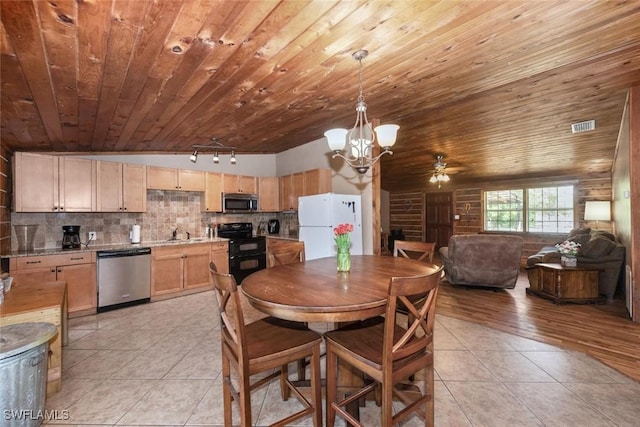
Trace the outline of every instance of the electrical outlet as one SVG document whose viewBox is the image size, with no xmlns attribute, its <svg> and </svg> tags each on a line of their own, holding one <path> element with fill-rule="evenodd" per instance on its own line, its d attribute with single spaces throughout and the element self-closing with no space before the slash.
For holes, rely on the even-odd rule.
<svg viewBox="0 0 640 427">
<path fill-rule="evenodd" d="M 91 232 L 88 232 L 88 237 L 89 241 L 97 240 L 97 232 L 93 231 L 89 231 Z"/>
</svg>

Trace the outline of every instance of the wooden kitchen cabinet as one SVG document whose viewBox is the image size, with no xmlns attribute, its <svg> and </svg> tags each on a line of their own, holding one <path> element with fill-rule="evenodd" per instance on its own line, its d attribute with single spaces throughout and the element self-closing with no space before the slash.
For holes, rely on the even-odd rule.
<svg viewBox="0 0 640 427">
<path fill-rule="evenodd" d="M 258 189 L 257 188 L 257 181 L 256 177 L 243 175 L 223 174 L 223 191 L 226 193 L 241 193 L 256 194 Z"/>
<path fill-rule="evenodd" d="M 146 212 L 146 193 L 147 189 L 146 178 L 146 166 L 142 165 L 130 164 L 114 162 L 97 161 L 96 182 L 96 192 L 97 206 L 96 210 L 100 212 Z"/>
<path fill-rule="evenodd" d="M 38 284 L 51 281 L 65 281 L 67 285 L 67 308 L 69 313 L 96 308 L 97 304 L 96 271 L 96 259 L 95 252 L 78 252 L 74 253 L 50 255 L 46 256 L 36 256 L 16 257 L 10 259 L 10 271 L 17 287 L 23 284 Z"/>
<path fill-rule="evenodd" d="M 223 174 L 211 172 L 207 172 L 205 175 L 205 190 L 201 197 L 201 211 L 210 212 L 222 212 L 222 203 L 223 181 Z"/>
<path fill-rule="evenodd" d="M 332 191 L 332 173 L 330 169 L 320 169 L 309 170 L 304 172 L 304 190 L 303 195 L 310 195 L 328 193 Z"/>
<path fill-rule="evenodd" d="M 16 212 L 93 212 L 96 207 L 95 189 L 96 183 L 96 161 L 78 158 L 18 152 L 14 156 L 14 189 L 15 203 L 14 208 Z"/>
<path fill-rule="evenodd" d="M 152 248 L 152 296 L 157 296 L 174 293 L 201 287 L 207 287 L 211 284 L 208 266 L 210 257 L 210 243 L 184 243 Z"/>
<path fill-rule="evenodd" d="M 279 180 L 277 177 L 260 177 L 258 180 L 259 210 L 259 211 L 266 212 L 278 212 L 280 209 Z"/>
<path fill-rule="evenodd" d="M 181 169 L 167 168 L 161 167 L 147 166 L 147 189 L 166 190 L 195 191 L 205 191 L 205 172 Z"/>
<path fill-rule="evenodd" d="M 304 195 L 304 172 L 292 174 L 280 177 L 280 209 L 284 211 L 294 210 L 298 210 L 298 197 Z"/>
<path fill-rule="evenodd" d="M 228 242 L 213 242 L 211 245 L 210 261 L 214 262 L 219 273 L 229 274 L 228 244 Z"/>
</svg>

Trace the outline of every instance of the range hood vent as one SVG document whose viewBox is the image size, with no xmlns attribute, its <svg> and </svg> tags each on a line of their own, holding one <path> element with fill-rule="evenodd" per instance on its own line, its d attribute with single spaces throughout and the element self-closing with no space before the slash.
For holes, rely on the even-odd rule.
<svg viewBox="0 0 640 427">
<path fill-rule="evenodd" d="M 591 131 L 595 130 L 595 120 L 591 120 L 587 121 L 579 122 L 571 124 L 572 133 L 579 133 Z"/>
</svg>

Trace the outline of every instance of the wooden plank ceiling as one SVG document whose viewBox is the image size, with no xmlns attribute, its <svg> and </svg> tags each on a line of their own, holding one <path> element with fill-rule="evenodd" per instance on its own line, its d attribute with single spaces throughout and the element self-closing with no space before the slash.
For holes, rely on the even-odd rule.
<svg viewBox="0 0 640 427">
<path fill-rule="evenodd" d="M 382 160 L 382 187 L 392 191 L 426 187 L 437 152 L 443 155 L 456 182 L 608 172 L 611 168 L 628 87 L 640 84 L 640 1 L 564 0 L 555 1 L 301 0 L 281 1 L 177 0 L 1 1 L 1 142 L 14 150 L 70 152 L 191 152 L 193 144 L 209 144 L 212 137 L 242 153 L 276 153 L 321 138 L 325 129 L 352 126 L 355 119 L 354 107 L 358 91 L 358 64 L 351 56 L 357 49 L 368 49 L 369 55 L 363 62 L 363 85 L 370 119 L 401 125 L 394 154 Z M 596 131 L 572 135 L 570 123 L 595 119 Z"/>
</svg>

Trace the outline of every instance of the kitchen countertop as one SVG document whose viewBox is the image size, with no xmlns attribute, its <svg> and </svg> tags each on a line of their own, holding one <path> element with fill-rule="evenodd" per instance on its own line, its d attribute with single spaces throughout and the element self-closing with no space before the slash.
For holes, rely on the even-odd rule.
<svg viewBox="0 0 640 427">
<path fill-rule="evenodd" d="M 291 234 L 266 234 L 265 237 L 285 240 L 298 241 L 298 236 L 296 233 L 295 235 Z"/>
<path fill-rule="evenodd" d="M 79 249 L 44 248 L 35 249 L 29 252 L 23 252 L 13 251 L 3 255 L 0 258 L 11 258 L 31 256 L 41 256 L 78 253 L 93 252 L 104 250 L 109 250 L 128 249 L 140 247 L 152 247 L 170 246 L 194 244 L 205 243 L 226 242 L 230 239 L 222 238 L 211 238 L 203 237 L 188 239 L 147 241 L 139 244 L 122 243 L 103 245 L 90 245 L 85 248 L 83 244 Z"/>
</svg>

